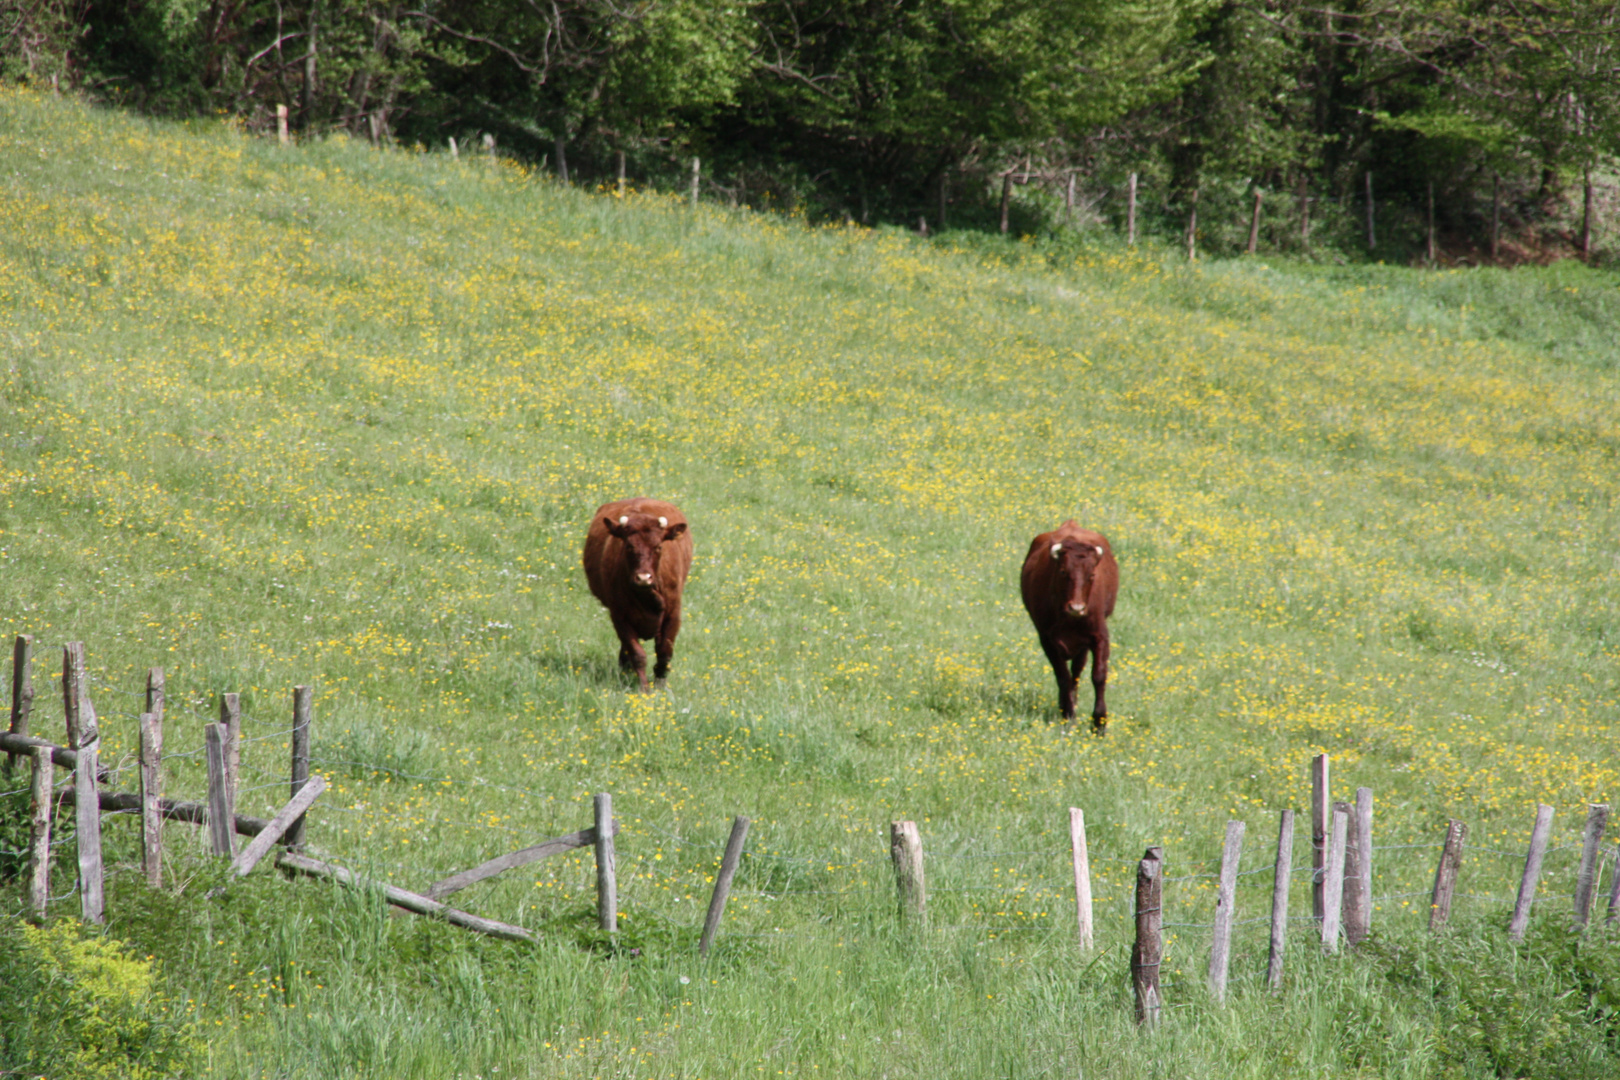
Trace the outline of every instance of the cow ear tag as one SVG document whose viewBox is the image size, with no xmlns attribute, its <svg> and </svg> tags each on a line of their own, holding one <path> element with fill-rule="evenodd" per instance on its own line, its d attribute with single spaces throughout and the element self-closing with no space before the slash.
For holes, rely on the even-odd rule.
<svg viewBox="0 0 1620 1080">
<path fill-rule="evenodd" d="M 1054 560 L 1060 557 L 1062 550 L 1062 543 L 1054 543 L 1051 548 L 1051 556 Z"/>
<path fill-rule="evenodd" d="M 668 521 L 666 517 L 660 516 L 658 519 L 661 528 L 668 528 Z"/>
<path fill-rule="evenodd" d="M 1096 546 L 1095 550 L 1098 556 L 1102 556 L 1104 553 L 1104 549 L 1100 546 Z"/>
</svg>

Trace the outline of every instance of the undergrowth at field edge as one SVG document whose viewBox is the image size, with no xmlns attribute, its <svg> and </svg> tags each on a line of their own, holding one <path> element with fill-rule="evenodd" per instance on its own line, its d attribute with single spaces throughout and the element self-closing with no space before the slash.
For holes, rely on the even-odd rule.
<svg viewBox="0 0 1620 1080">
<path fill-rule="evenodd" d="M 1182 267 L 1148 253 L 873 233 L 556 189 L 519 170 L 328 142 L 284 152 L 213 125 L 164 126 L 7 91 L 0 98 L 0 202 L 15 227 L 0 239 L 0 631 L 38 636 L 39 732 L 60 725 L 51 646 L 85 640 L 111 762 L 128 756 L 145 667 L 169 670 L 168 749 L 195 750 L 220 690 L 240 692 L 248 722 L 244 811 L 263 814 L 281 797 L 290 685 L 317 687 L 317 764 L 334 785 L 311 822 L 314 845 L 408 888 L 589 820 L 589 793 L 615 792 L 627 929 L 615 950 L 589 933 L 589 858 L 564 856 L 467 892 L 469 909 L 540 929 L 545 945 L 526 950 L 387 915 L 376 899 L 263 875 L 205 902 L 218 874 L 182 828 L 167 894 L 115 877 L 112 930 L 159 957 L 173 996 L 196 1008 L 218 1073 L 261 1076 L 1024 1075 L 1292 1075 L 1489 1076 L 1520 1061 L 1585 1076 L 1518 1038 L 1470 1035 L 1472 999 L 1390 991 L 1384 981 L 1413 955 L 1507 966 L 1499 925 L 1536 800 L 1560 811 L 1541 921 L 1564 920 L 1581 808 L 1616 793 L 1618 404 L 1612 357 L 1566 349 L 1614 304 L 1614 278 L 1568 271 L 1448 276 L 1389 270 L 1355 282 L 1281 263 Z M 1245 869 L 1264 868 L 1277 809 L 1305 805 L 1305 761 L 1331 752 L 1337 793 L 1375 788 L 1379 844 L 1430 844 L 1449 815 L 1471 824 L 1459 953 L 1418 933 L 1434 852 L 1422 846 L 1379 853 L 1377 926 L 1390 954 L 1320 961 L 1297 931 L 1289 992 L 1275 1002 L 1257 986 L 1264 926 L 1242 929 L 1234 1005 L 1221 1012 L 1202 996 L 1203 932 L 1173 927 L 1167 1032 L 1150 1044 L 1131 1032 L 1124 955 L 1130 867 L 1148 842 L 1165 845 L 1171 877 L 1209 873 L 1228 816 L 1250 822 Z M 626 694 L 606 621 L 583 590 L 576 551 L 592 508 L 629 492 L 672 497 L 692 518 L 698 558 L 669 695 Z M 1069 737 L 1051 723 L 1055 694 L 1015 594 L 1028 537 L 1072 515 L 1109 533 L 1123 568 L 1108 738 Z M 897 932 L 883 829 L 900 815 L 919 820 L 928 852 L 934 927 L 916 941 Z M 1074 955 L 1064 861 L 1067 805 L 1086 808 L 1096 860 L 1102 959 Z M 730 814 L 757 819 L 718 955 L 703 969 L 692 950 Z M 1597 1064 L 1613 1064 L 1608 1014 L 1575 1008 L 1557 972 L 1532 986 L 1529 1014 L 1562 1017 Z M 1212 878 L 1172 882 L 1170 921 L 1208 922 Z M 198 794 L 196 757 L 170 761 L 170 790 Z M 1240 918 L 1265 911 L 1265 874 L 1244 877 Z M 126 869 L 135 856 L 129 822 L 113 820 L 108 848 Z M 1505 300 L 1483 333 L 1468 289 Z M 1387 1031 L 1388 1054 L 1355 1041 L 1359 1030 Z"/>
</svg>

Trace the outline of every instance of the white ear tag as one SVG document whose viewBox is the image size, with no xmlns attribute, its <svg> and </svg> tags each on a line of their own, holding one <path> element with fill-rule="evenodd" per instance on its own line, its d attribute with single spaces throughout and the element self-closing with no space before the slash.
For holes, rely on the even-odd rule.
<svg viewBox="0 0 1620 1080">
<path fill-rule="evenodd" d="M 661 515 L 658 520 L 659 520 L 660 527 L 667 528 L 668 524 L 667 518 Z"/>
<path fill-rule="evenodd" d="M 619 524 L 624 525 L 628 523 L 628 515 L 624 516 L 621 516 L 619 520 Z"/>
<path fill-rule="evenodd" d="M 1062 543 L 1054 543 L 1051 548 L 1051 557 L 1055 559 L 1060 556 L 1062 549 Z"/>
<path fill-rule="evenodd" d="M 1097 554 L 1100 556 L 1104 554 L 1104 549 L 1100 546 L 1096 546 L 1095 549 Z"/>
</svg>

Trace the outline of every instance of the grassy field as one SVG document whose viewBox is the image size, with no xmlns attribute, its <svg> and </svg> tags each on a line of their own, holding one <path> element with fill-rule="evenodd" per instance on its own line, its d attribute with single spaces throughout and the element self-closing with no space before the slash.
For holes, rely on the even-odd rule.
<svg viewBox="0 0 1620 1080">
<path fill-rule="evenodd" d="M 264 872 L 210 900 L 222 876 L 189 826 L 171 826 L 170 885 L 155 894 L 138 881 L 134 823 L 109 818 L 110 932 L 150 955 L 207 1040 L 198 1074 L 251 1077 L 1612 1076 L 1620 1065 L 1620 945 L 1565 933 L 1584 804 L 1620 797 L 1620 280 L 1573 266 L 1509 273 L 1181 262 L 1099 237 L 1014 243 L 826 228 L 637 194 L 625 199 L 560 188 L 512 165 L 327 142 L 285 151 L 219 125 L 165 126 L 6 90 L 0 112 L 0 633 L 36 635 L 37 733 L 60 729 L 59 644 L 86 642 L 108 760 L 128 762 L 146 667 L 167 669 L 170 792 L 200 793 L 202 729 L 223 690 L 243 695 L 246 813 L 268 813 L 283 796 L 292 685 L 316 687 L 316 765 L 335 785 L 310 816 L 314 849 L 407 889 L 589 821 L 591 792 L 615 793 L 624 929 L 616 942 L 595 933 L 589 853 L 556 857 L 457 896 L 467 909 L 538 930 L 536 948 L 477 939 L 328 886 Z M 1375 946 L 1327 959 L 1296 921 L 1283 994 L 1264 990 L 1265 923 L 1240 925 L 1230 1005 L 1216 1007 L 1203 988 L 1218 843 L 1229 818 L 1249 823 L 1238 919 L 1265 914 L 1278 809 L 1306 806 L 1308 758 L 1333 755 L 1336 798 L 1376 791 Z M 593 508 L 632 493 L 675 500 L 690 516 L 698 554 L 668 693 L 629 693 L 606 617 L 586 591 L 577 556 Z M 1070 516 L 1109 535 L 1122 564 L 1107 737 L 1066 733 L 1016 583 L 1028 539 Z M 1130 1023 L 1128 883 L 1148 843 L 1166 849 L 1167 1024 L 1146 1039 Z M 1559 811 L 1532 943 L 1508 947 L 1502 928 L 1537 800 Z M 897 928 L 886 826 L 904 816 L 921 824 L 932 896 L 926 932 Z M 1471 827 L 1455 932 L 1436 942 L 1422 932 L 1437 843 L 1448 816 Z M 731 814 L 756 819 L 718 952 L 700 964 L 696 937 Z M 1067 857 L 1068 806 L 1085 808 L 1097 867 L 1098 951 L 1078 953 Z M 54 913 L 76 912 L 66 854 Z"/>
</svg>

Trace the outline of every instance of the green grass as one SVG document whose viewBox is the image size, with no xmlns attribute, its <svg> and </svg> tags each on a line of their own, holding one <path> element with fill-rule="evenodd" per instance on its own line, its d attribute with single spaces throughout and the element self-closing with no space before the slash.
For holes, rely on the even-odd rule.
<svg viewBox="0 0 1620 1080">
<path fill-rule="evenodd" d="M 292 685 L 316 688 L 316 763 L 334 785 L 310 817 L 313 847 L 407 888 L 589 822 L 591 792 L 615 793 L 625 928 L 614 942 L 594 931 L 589 854 L 564 855 L 457 895 L 468 910 L 535 929 L 540 946 L 501 944 L 386 910 L 376 898 L 262 872 L 225 892 L 193 829 L 172 826 L 170 883 L 154 894 L 137 879 L 132 823 L 109 819 L 111 933 L 160 959 L 170 996 L 192 1003 L 210 1047 L 199 1069 L 232 1076 L 1603 1076 L 1615 1071 L 1613 939 L 1564 935 L 1582 808 L 1616 795 L 1620 444 L 1614 276 L 1581 270 L 1443 273 L 1238 262 L 1196 265 L 1087 238 L 1012 243 L 821 228 L 640 194 L 625 201 L 559 188 L 514 169 L 328 142 L 284 152 L 215 125 L 165 126 L 8 91 L 0 96 L 0 393 L 0 630 L 37 636 L 38 733 L 60 727 L 51 646 L 86 641 L 109 761 L 127 764 L 146 667 L 168 670 L 167 749 L 194 752 L 220 691 L 240 692 L 247 720 L 243 812 L 269 813 L 282 795 Z M 1377 843 L 1429 845 L 1452 815 L 1472 829 L 1456 931 L 1436 942 L 1422 932 L 1432 848 L 1380 851 L 1376 949 L 1324 959 L 1296 922 L 1284 994 L 1264 991 L 1265 924 L 1240 926 L 1231 1004 L 1216 1008 L 1202 989 L 1208 931 L 1172 925 L 1165 1030 L 1144 1040 L 1130 1023 L 1128 883 L 1143 846 L 1165 846 L 1167 921 L 1207 924 L 1220 834 L 1230 816 L 1249 822 L 1245 870 L 1264 870 L 1279 809 L 1305 806 L 1307 759 L 1332 754 L 1336 795 L 1374 788 Z M 668 695 L 629 693 L 606 618 L 585 590 L 577 555 L 593 507 L 631 493 L 670 497 L 691 517 L 698 556 Z M 1054 724 L 1055 691 L 1015 592 L 1028 538 L 1072 516 L 1109 534 L 1123 567 L 1107 738 L 1068 735 Z M 1559 809 L 1532 943 L 1508 946 L 1503 924 L 1536 800 Z M 898 928 L 885 831 L 901 816 L 921 823 L 932 895 L 927 931 Z M 1099 954 L 1076 951 L 1065 852 L 1069 805 L 1085 808 L 1097 867 Z M 699 963 L 696 937 L 730 816 L 757 822 L 717 953 Z M 168 761 L 170 791 L 195 798 L 203 783 L 198 756 Z M 1240 878 L 1239 919 L 1268 910 L 1269 874 Z"/>
</svg>

